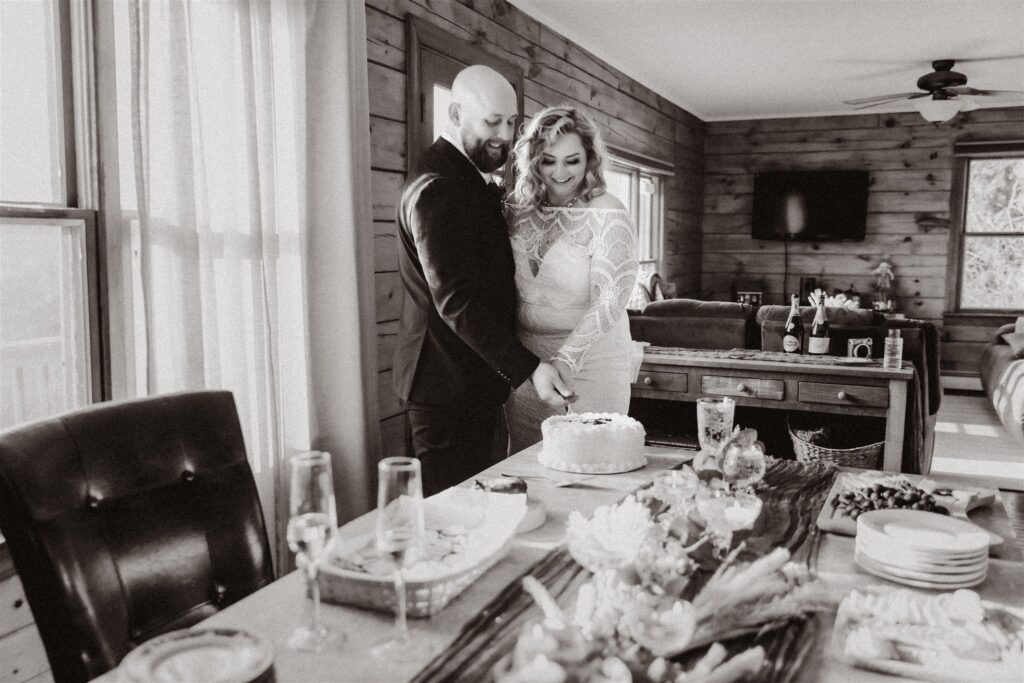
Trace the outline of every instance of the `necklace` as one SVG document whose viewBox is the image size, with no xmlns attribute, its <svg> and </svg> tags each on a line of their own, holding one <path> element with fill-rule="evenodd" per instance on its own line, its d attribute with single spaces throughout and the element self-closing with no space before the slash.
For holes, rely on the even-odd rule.
<svg viewBox="0 0 1024 683">
<path fill-rule="evenodd" d="M 559 205 L 555 205 L 550 203 L 546 198 L 542 205 L 547 208 L 572 208 L 576 202 L 580 198 L 578 193 L 572 196 L 565 204 Z"/>
</svg>

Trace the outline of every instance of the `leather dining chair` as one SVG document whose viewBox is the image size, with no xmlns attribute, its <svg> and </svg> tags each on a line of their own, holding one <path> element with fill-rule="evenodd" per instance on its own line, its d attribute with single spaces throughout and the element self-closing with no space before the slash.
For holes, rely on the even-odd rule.
<svg viewBox="0 0 1024 683">
<path fill-rule="evenodd" d="M 133 647 L 156 635 L 196 623 L 274 580 L 268 537 L 233 398 L 228 391 L 203 391 L 100 404 L 58 417 L 19 426 L 0 434 L 0 524 L 57 681 L 86 681 L 116 666 Z"/>
</svg>

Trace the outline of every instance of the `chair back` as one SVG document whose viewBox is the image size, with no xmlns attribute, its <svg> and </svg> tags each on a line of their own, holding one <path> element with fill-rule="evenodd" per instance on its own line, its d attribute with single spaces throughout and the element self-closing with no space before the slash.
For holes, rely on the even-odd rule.
<svg viewBox="0 0 1024 683">
<path fill-rule="evenodd" d="M 116 666 L 128 651 L 151 637 L 198 622 L 273 580 L 273 568 L 266 528 L 232 395 L 224 391 L 203 391 L 100 404 L 70 414 L 20 426 L 0 434 L 0 524 L 31 607 L 56 681 L 86 681 Z"/>
</svg>

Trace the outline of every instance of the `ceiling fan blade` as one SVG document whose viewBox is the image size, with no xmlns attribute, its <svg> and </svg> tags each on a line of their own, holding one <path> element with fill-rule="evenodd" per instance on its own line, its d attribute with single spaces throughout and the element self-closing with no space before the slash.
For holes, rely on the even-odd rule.
<svg viewBox="0 0 1024 683">
<path fill-rule="evenodd" d="M 890 101 L 898 99 L 909 98 L 913 96 L 926 96 L 931 93 L 920 93 L 916 92 L 912 92 L 884 95 L 865 98 L 861 98 L 844 101 L 844 104 L 853 105 L 859 105 L 873 103 L 881 103 L 885 101 Z"/>
<path fill-rule="evenodd" d="M 893 97 L 893 98 L 854 107 L 854 110 L 860 110 L 891 103 L 902 100 L 912 100 L 924 97 L 929 97 L 932 93 L 917 93 L 905 97 L 903 96 Z"/>
<path fill-rule="evenodd" d="M 977 89 L 967 86 L 952 87 L 947 89 L 959 95 L 986 96 L 993 96 L 1016 97 L 1024 96 L 1024 92 L 1020 91 L 1000 90 Z"/>
<path fill-rule="evenodd" d="M 880 106 L 891 103 L 896 102 L 908 99 L 906 98 L 900 97 L 881 101 L 853 107 L 854 110 L 862 110 Z"/>
<path fill-rule="evenodd" d="M 975 100 L 974 100 L 969 97 L 959 95 L 957 99 L 961 101 L 961 105 L 960 112 L 966 112 L 973 111 L 981 107 Z"/>
<path fill-rule="evenodd" d="M 1024 58 L 1024 54 L 1018 53 L 1016 54 L 1005 54 L 988 56 L 970 57 L 966 57 L 956 58 L 955 61 L 957 64 L 999 61 Z"/>
</svg>

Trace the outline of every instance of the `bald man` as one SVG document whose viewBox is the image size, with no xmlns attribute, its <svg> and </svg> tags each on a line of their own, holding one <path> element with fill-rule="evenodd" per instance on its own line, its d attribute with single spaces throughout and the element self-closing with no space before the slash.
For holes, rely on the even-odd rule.
<svg viewBox="0 0 1024 683">
<path fill-rule="evenodd" d="M 540 397 L 553 406 L 563 405 L 572 392 L 551 364 L 542 362 L 519 342 L 516 331 L 517 311 L 513 257 L 498 190 L 489 175 L 502 169 L 507 161 L 517 115 L 517 99 L 512 86 L 499 74 L 486 66 L 470 66 L 459 73 L 453 83 L 446 130 L 423 155 L 404 188 L 398 209 L 399 263 L 405 294 L 393 371 L 395 388 L 404 405 L 411 436 L 411 453 L 421 460 L 426 496 L 468 479 L 488 465 L 503 405 L 513 388 L 531 379 Z"/>
</svg>

